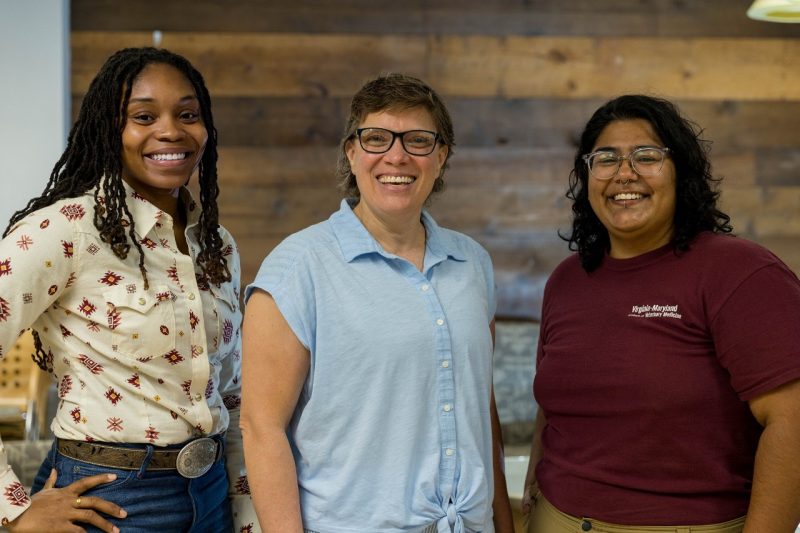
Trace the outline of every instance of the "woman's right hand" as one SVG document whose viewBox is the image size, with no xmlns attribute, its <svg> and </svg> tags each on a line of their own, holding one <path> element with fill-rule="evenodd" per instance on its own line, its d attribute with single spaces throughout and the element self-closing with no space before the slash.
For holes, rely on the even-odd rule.
<svg viewBox="0 0 800 533">
<path fill-rule="evenodd" d="M 530 512 L 532 507 L 535 502 L 533 500 L 537 493 L 538 489 L 538 485 L 535 479 L 531 481 L 526 480 L 526 481 L 521 502 L 522 510 L 523 515 L 528 515 Z"/>
<path fill-rule="evenodd" d="M 546 423 L 546 419 L 543 410 L 539 408 L 536 415 L 527 471 L 521 504 L 523 514 L 528 515 L 535 503 L 534 499 L 539 491 L 536 476 L 536 466 L 542 458 L 542 434 Z"/>
<path fill-rule="evenodd" d="M 117 476 L 113 474 L 99 474 L 82 479 L 62 488 L 54 488 L 57 476 L 56 471 L 52 470 L 50 475 L 42 490 L 31 497 L 30 507 L 13 521 L 7 524 L 6 528 L 12 533 L 40 533 L 44 531 L 78 533 L 86 531 L 75 522 L 88 523 L 109 533 L 119 533 L 119 529 L 99 514 L 99 512 L 124 519 L 127 512 L 115 504 L 97 497 L 90 496 L 82 497 L 82 493 L 96 486 L 113 481 Z"/>
</svg>

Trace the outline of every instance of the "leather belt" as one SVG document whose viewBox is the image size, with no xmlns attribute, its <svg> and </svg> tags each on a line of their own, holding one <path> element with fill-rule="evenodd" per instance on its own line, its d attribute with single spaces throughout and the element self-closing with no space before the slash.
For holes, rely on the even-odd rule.
<svg viewBox="0 0 800 533">
<path fill-rule="evenodd" d="M 190 441 L 179 449 L 154 449 L 146 469 L 152 471 L 177 470 L 180 475 L 187 478 L 195 478 L 204 475 L 222 455 L 222 444 L 214 438 L 205 437 Z M 67 457 L 94 465 L 125 470 L 140 470 L 148 454 L 147 449 L 118 446 L 107 443 L 99 443 L 71 440 L 57 439 L 57 451 Z"/>
</svg>

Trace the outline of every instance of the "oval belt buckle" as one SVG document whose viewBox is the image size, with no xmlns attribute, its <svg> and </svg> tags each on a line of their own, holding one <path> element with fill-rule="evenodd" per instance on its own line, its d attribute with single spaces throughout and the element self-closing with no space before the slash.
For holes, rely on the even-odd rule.
<svg viewBox="0 0 800 533">
<path fill-rule="evenodd" d="M 176 467 L 180 475 L 186 478 L 196 478 L 202 476 L 210 470 L 216 459 L 217 455 L 217 442 L 210 438 L 200 438 L 185 445 L 178 454 L 176 463 Z"/>
</svg>

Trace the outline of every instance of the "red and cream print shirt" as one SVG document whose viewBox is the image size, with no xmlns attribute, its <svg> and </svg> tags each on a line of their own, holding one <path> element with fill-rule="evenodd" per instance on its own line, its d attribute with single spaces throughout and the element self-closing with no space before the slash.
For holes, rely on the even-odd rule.
<svg viewBox="0 0 800 533">
<path fill-rule="evenodd" d="M 136 248 L 132 246 L 125 261 L 118 258 L 100 238 L 93 222 L 95 200 L 92 192 L 76 198 L 61 200 L 26 217 L 0 243 L 0 356 L 11 347 L 22 330 L 30 327 L 38 332 L 56 383 L 59 401 L 52 427 L 55 437 L 78 440 L 168 445 L 227 431 L 227 462 L 235 515 L 245 520 L 236 530 L 256 521 L 250 507 L 238 421 L 241 357 L 239 287 L 240 267 L 238 253 L 231 235 L 220 227 L 226 259 L 233 280 L 218 287 L 203 280 L 197 261 L 200 209 L 186 190 L 180 191 L 189 211 L 186 233 L 189 256 L 178 251 L 171 217 L 127 187 L 127 203 L 144 256 L 149 287 L 145 289 Z M 31 502 L 8 463 L 0 441 L 0 519 L 14 520 Z"/>
</svg>

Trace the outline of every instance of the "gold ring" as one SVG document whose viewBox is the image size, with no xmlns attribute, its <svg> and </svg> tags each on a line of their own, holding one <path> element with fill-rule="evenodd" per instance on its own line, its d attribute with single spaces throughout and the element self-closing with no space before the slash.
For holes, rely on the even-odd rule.
<svg viewBox="0 0 800 533">
<path fill-rule="evenodd" d="M 81 498 L 79 497 L 77 497 L 75 502 L 75 506 L 79 508 L 81 503 Z"/>
</svg>

